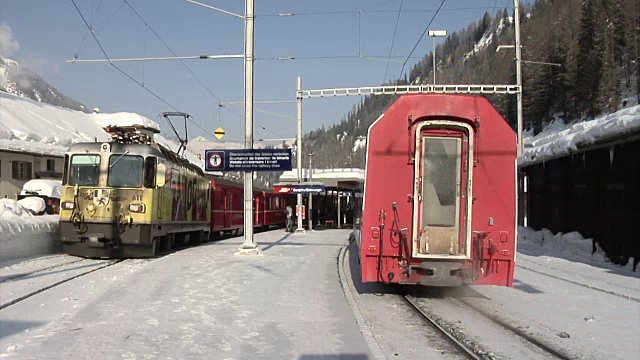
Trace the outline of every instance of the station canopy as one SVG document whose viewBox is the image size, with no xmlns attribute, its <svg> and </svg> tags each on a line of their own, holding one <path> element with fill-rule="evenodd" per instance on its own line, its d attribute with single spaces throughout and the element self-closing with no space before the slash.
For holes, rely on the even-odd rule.
<svg viewBox="0 0 640 360">
<path fill-rule="evenodd" d="M 312 169 L 311 176 L 312 183 L 322 183 L 326 188 L 346 190 L 357 190 L 361 189 L 364 182 L 365 173 L 363 169 L 355 168 L 339 168 L 337 169 Z M 294 170 L 284 172 L 279 178 L 279 184 L 297 184 L 297 169 L 292 169 Z M 302 182 L 309 182 L 309 168 L 305 169 L 302 169 Z"/>
</svg>

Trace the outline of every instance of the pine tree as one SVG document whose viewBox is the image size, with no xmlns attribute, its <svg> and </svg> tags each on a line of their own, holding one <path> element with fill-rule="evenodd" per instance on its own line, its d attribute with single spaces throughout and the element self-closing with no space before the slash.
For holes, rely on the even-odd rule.
<svg viewBox="0 0 640 360">
<path fill-rule="evenodd" d="M 578 48 L 577 65 L 575 102 L 580 113 L 592 118 L 599 113 L 596 103 L 598 92 L 598 87 L 601 75 L 602 64 L 600 46 L 597 42 L 595 36 L 597 29 L 596 21 L 598 14 L 595 0 L 584 0 L 582 4 L 582 11 L 580 25 L 580 32 L 578 40 Z"/>
<path fill-rule="evenodd" d="M 617 64 L 616 59 L 616 50 L 615 27 L 611 19 L 606 15 L 602 21 L 602 27 L 604 31 L 599 32 L 598 36 L 602 45 L 602 70 L 598 88 L 599 92 L 597 99 L 597 107 L 603 111 L 612 112 L 616 112 L 620 97 L 616 71 Z"/>
</svg>

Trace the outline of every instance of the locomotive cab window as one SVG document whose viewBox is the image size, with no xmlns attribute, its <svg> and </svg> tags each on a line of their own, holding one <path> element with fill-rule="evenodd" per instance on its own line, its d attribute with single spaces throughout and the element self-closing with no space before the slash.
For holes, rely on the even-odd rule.
<svg viewBox="0 0 640 360">
<path fill-rule="evenodd" d="M 137 156 L 127 155 L 121 154 L 123 155 L 112 155 L 109 160 L 108 181 L 108 186 L 117 187 L 142 187 L 143 171 L 143 156 Z"/>
<path fill-rule="evenodd" d="M 154 157 L 149 157 L 145 159 L 145 171 L 144 186 L 147 188 L 153 188 L 155 187 L 155 183 L 156 169 L 157 159 Z"/>
<path fill-rule="evenodd" d="M 73 186 L 77 185 L 82 186 L 98 186 L 99 176 L 100 155 L 83 154 L 81 155 L 71 155 L 71 162 L 69 174 L 69 185 Z"/>
</svg>

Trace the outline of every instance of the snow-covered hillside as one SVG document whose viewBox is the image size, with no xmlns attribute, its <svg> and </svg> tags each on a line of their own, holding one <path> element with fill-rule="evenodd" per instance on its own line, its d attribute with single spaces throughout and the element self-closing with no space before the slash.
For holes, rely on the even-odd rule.
<svg viewBox="0 0 640 360">
<path fill-rule="evenodd" d="M 109 125 L 121 125 L 138 124 L 159 129 L 159 124 L 145 117 L 135 113 L 91 114 L 46 104 L 2 92 L 0 92 L 0 149 L 51 155 L 62 156 L 72 144 L 81 142 L 104 141 L 110 140 L 108 135 L 102 128 Z M 159 134 L 154 136 L 156 142 L 176 151 L 179 145 L 172 141 L 168 140 Z M 187 151 L 184 156 L 197 166 L 204 167 L 204 162 L 198 159 L 196 155 Z"/>
<path fill-rule="evenodd" d="M 0 91 L 39 102 L 55 105 L 86 112 L 87 110 L 85 106 L 63 94 L 40 77 L 40 76 L 26 68 L 22 67 L 18 62 L 10 59 L 4 58 L 0 56 Z"/>
</svg>

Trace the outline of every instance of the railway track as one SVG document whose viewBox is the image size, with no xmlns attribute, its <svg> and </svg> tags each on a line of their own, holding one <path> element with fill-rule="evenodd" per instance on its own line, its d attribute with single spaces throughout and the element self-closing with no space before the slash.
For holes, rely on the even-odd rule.
<svg viewBox="0 0 640 360">
<path fill-rule="evenodd" d="M 430 314 L 426 312 L 419 306 L 413 300 L 410 296 L 401 295 L 408 305 L 418 313 L 434 328 L 452 344 L 457 349 L 458 349 L 463 356 L 468 359 L 479 360 L 483 359 L 483 357 L 479 356 L 471 347 L 467 346 L 464 342 L 459 339 L 453 334 L 438 323 Z"/>
<path fill-rule="evenodd" d="M 75 279 L 79 278 L 108 267 L 115 265 L 124 261 L 123 259 L 111 260 L 99 260 L 82 259 L 35 270 L 25 274 L 21 274 L 6 278 L 1 282 L 3 289 L 0 298 L 0 310 L 10 307 L 43 292 Z"/>
<path fill-rule="evenodd" d="M 471 339 L 465 332 L 461 331 L 458 325 L 452 324 L 431 312 L 425 304 L 421 304 L 418 298 L 408 295 L 402 295 L 405 301 L 421 315 L 424 319 L 430 323 L 445 336 L 469 359 L 495 359 L 506 358 L 498 353 L 500 349 L 495 349 L 498 351 L 489 351 L 485 349 L 490 347 Z M 447 297 L 439 300 L 448 301 L 456 305 L 460 309 L 469 310 L 489 321 L 493 326 L 497 326 L 506 332 L 510 333 L 514 339 L 514 343 L 518 341 L 523 342 L 529 345 L 527 349 L 519 350 L 527 352 L 531 356 L 535 355 L 542 358 L 567 360 L 572 358 L 564 353 L 547 345 L 518 328 L 486 312 L 470 303 L 470 302 L 451 297 Z M 506 345 L 507 337 L 501 337 L 501 341 Z M 536 354 L 532 353 L 534 350 Z"/>
<path fill-rule="evenodd" d="M 0 284 L 7 282 L 14 281 L 18 280 L 18 279 L 30 277 L 40 273 L 46 272 L 50 270 L 81 262 L 86 261 L 86 259 L 78 259 L 78 260 L 67 262 L 57 264 L 36 269 L 25 273 L 21 273 L 9 275 L 5 276 L 0 279 Z"/>
</svg>

